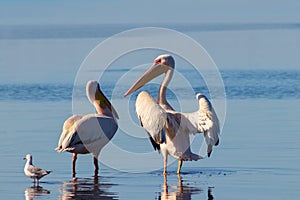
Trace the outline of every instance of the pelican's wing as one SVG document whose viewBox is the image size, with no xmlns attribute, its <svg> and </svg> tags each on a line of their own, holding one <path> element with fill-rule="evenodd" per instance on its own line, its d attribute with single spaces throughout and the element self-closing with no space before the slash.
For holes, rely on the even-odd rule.
<svg viewBox="0 0 300 200">
<path fill-rule="evenodd" d="M 68 134 L 63 141 L 61 147 L 62 151 L 66 150 L 71 151 L 75 149 L 80 147 L 80 151 L 87 151 L 83 146 L 93 144 L 101 139 L 105 145 L 114 135 L 117 130 L 118 126 L 115 120 L 111 117 L 104 116 L 95 114 L 90 114 L 82 117 L 80 120 L 76 121 L 72 128 Z"/>
<path fill-rule="evenodd" d="M 79 139 L 82 143 L 86 144 L 89 144 L 100 139 L 105 139 L 110 140 L 114 135 L 118 127 L 118 126 L 115 120 L 111 117 L 104 116 L 100 115 L 91 114 L 84 116 L 76 125 L 76 131 L 79 137 L 79 138 L 73 137 L 71 143 L 76 143 Z"/>
<path fill-rule="evenodd" d="M 197 98 L 199 101 L 199 105 L 200 107 L 199 112 L 199 116 L 198 129 L 199 131 L 204 133 L 205 139 L 208 146 L 207 149 L 208 158 L 212 152 L 212 148 L 215 144 L 216 147 L 219 143 L 219 133 L 220 135 L 219 121 L 217 116 L 210 102 L 207 98 L 207 97 L 201 94 L 197 94 Z"/>
<path fill-rule="evenodd" d="M 138 95 L 136 102 L 136 111 L 142 127 L 146 130 L 150 137 L 151 142 L 155 149 L 159 149 L 159 145 L 158 144 L 164 143 L 166 139 L 165 136 L 164 128 L 166 124 L 167 120 L 167 113 L 147 92 L 143 91 Z"/>
<path fill-rule="evenodd" d="M 64 150 L 64 148 L 69 144 L 66 144 L 66 143 L 70 137 L 71 135 L 75 133 L 75 123 L 79 121 L 83 116 L 79 115 L 74 115 L 70 117 L 64 122 L 63 128 L 58 144 L 57 148 L 55 150 L 59 152 Z"/>
<path fill-rule="evenodd" d="M 197 98 L 199 102 L 199 110 L 193 113 L 185 114 L 186 119 L 188 119 L 183 122 L 186 124 L 186 128 L 188 128 L 190 133 L 204 133 L 205 140 L 207 144 L 207 153 L 209 157 L 213 149 L 212 148 L 213 146 L 217 146 L 219 143 L 219 133 L 220 135 L 219 121 L 217 116 L 210 102 L 207 98 L 207 97 L 201 94 L 197 94 Z"/>
</svg>

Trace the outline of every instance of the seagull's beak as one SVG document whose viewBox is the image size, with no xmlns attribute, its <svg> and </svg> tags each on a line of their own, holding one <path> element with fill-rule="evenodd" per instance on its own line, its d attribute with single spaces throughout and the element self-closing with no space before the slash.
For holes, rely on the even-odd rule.
<svg viewBox="0 0 300 200">
<path fill-rule="evenodd" d="M 26 160 L 26 157 L 24 157 L 23 160 Z"/>
<path fill-rule="evenodd" d="M 96 92 L 95 96 L 95 100 L 97 103 L 98 104 L 103 108 L 105 108 L 107 105 L 108 107 L 112 112 L 115 118 L 119 119 L 118 113 L 117 112 L 110 102 L 105 96 L 102 92 L 99 87 L 99 84 L 98 86 L 98 90 Z"/>
<path fill-rule="evenodd" d="M 124 95 L 124 97 L 125 97 L 131 94 L 140 88 L 153 79 L 162 74 L 167 72 L 169 69 L 170 68 L 166 65 L 165 65 L 158 63 L 159 64 L 154 64 L 138 79 Z"/>
</svg>

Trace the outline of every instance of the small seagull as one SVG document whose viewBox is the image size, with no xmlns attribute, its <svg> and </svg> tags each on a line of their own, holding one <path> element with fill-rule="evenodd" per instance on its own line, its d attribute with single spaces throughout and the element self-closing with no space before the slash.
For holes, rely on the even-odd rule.
<svg viewBox="0 0 300 200">
<path fill-rule="evenodd" d="M 47 175 L 51 173 L 51 171 L 47 171 L 39 168 L 33 165 L 32 162 L 32 155 L 28 154 L 27 154 L 25 158 L 22 159 L 24 160 L 26 159 L 27 161 L 25 165 L 24 170 L 25 175 L 33 179 L 34 179 L 34 186 L 37 182 L 37 186 L 39 186 L 39 179 L 40 179 L 46 175 Z"/>
</svg>

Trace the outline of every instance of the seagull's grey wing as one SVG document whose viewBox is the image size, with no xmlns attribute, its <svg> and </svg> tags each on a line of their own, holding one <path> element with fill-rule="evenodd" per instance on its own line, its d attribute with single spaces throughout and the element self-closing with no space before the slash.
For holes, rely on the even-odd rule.
<svg viewBox="0 0 300 200">
<path fill-rule="evenodd" d="M 29 173 L 30 171 L 31 175 L 32 176 L 39 178 L 40 178 L 50 173 L 52 171 L 47 171 L 32 165 L 29 165 L 27 169 Z"/>
</svg>

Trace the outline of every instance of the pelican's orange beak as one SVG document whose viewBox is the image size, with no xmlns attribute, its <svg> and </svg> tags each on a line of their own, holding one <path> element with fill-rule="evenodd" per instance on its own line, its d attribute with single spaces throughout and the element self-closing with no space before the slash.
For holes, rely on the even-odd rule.
<svg viewBox="0 0 300 200">
<path fill-rule="evenodd" d="M 99 84 L 98 86 L 98 90 L 96 92 L 95 96 L 95 100 L 101 107 L 103 104 L 103 107 L 108 106 L 108 108 L 112 111 L 113 115 L 117 118 L 115 119 L 119 119 L 118 113 L 117 112 L 111 103 L 106 97 L 100 89 Z"/>
<path fill-rule="evenodd" d="M 103 111 L 98 111 L 98 107 L 100 109 L 104 109 L 107 107 L 108 107 L 110 111 L 111 111 L 115 118 L 119 119 L 118 113 L 117 112 L 110 102 L 103 93 L 100 88 L 100 86 L 98 82 L 93 80 L 91 80 L 87 83 L 86 88 L 86 94 L 91 104 L 93 104 L 98 112 L 102 112 Z"/>
<path fill-rule="evenodd" d="M 142 87 L 147 83 L 149 82 L 158 76 L 162 74 L 167 72 L 168 71 L 170 67 L 169 66 L 158 63 L 154 63 L 142 76 L 138 79 L 124 95 L 124 97 L 125 97 L 131 94 L 137 90 Z"/>
</svg>

